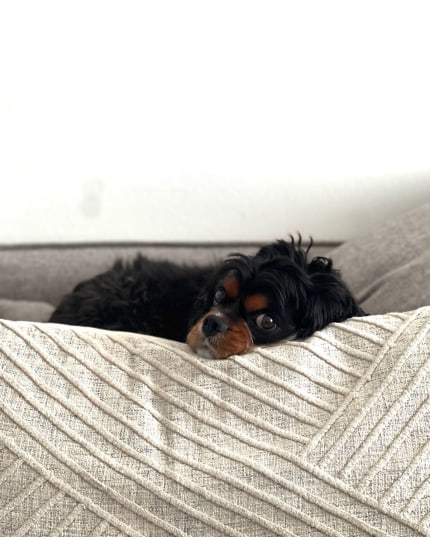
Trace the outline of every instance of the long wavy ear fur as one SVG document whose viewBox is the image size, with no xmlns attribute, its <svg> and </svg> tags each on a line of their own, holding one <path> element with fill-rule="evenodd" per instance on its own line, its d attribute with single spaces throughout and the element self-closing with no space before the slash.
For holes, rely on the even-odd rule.
<svg viewBox="0 0 430 537">
<path fill-rule="evenodd" d="M 340 272 L 332 268 L 332 260 L 324 257 L 316 257 L 308 264 L 307 269 L 309 279 L 306 291 L 308 296 L 302 305 L 302 310 L 299 315 L 299 330 L 296 336 L 301 339 L 308 337 L 317 330 L 324 328 L 328 324 L 334 322 L 340 322 L 354 316 L 361 316 L 366 314 L 363 311 L 357 304 L 351 293 L 341 278 Z"/>
</svg>

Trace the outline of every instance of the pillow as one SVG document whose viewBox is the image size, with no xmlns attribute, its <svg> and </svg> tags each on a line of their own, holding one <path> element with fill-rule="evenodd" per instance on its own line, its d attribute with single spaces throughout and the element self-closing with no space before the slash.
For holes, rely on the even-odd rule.
<svg viewBox="0 0 430 537">
<path fill-rule="evenodd" d="M 430 304 L 430 202 L 383 224 L 367 235 L 345 243 L 328 254 L 333 260 L 336 267 L 340 268 L 345 279 L 363 309 L 369 313 L 385 313 L 391 311 L 406 311 Z"/>
<path fill-rule="evenodd" d="M 327 327 L 304 342 L 288 342 L 222 361 L 197 358 L 184 344 L 139 335 L 57 325 L 7 321 L 0 322 L 0 367 L 2 387 L 0 425 L 0 535 L 17 536 L 198 536 L 311 536 L 430 535 L 429 466 L 430 407 L 429 402 L 430 339 L 429 335 L 430 307 L 407 313 L 357 318 Z"/>
</svg>

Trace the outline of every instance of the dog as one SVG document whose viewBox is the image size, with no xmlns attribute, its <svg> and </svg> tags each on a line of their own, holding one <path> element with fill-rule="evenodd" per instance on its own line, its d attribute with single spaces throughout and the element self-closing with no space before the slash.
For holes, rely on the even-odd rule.
<svg viewBox="0 0 430 537">
<path fill-rule="evenodd" d="M 155 261 L 139 255 L 132 261 L 126 262 L 119 260 L 106 272 L 77 285 L 73 291 L 64 297 L 52 315 L 49 322 L 88 326 L 105 329 L 142 333 L 179 341 L 186 341 L 193 351 L 203 358 L 226 358 L 232 355 L 247 353 L 257 345 L 273 344 L 285 339 L 304 339 L 333 322 L 341 322 L 351 317 L 365 315 L 329 258 L 317 257 L 307 261 L 312 240 L 306 249 L 302 247 L 300 235 L 297 242 L 291 235 L 290 241 L 280 240 L 260 248 L 255 255 L 232 254 L 219 264 L 212 266 L 186 266 L 164 261 Z"/>
</svg>

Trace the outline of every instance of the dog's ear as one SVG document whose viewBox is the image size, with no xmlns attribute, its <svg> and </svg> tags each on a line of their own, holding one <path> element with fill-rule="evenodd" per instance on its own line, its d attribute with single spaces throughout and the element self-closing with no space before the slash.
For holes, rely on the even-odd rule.
<svg viewBox="0 0 430 537">
<path fill-rule="evenodd" d="M 314 332 L 323 328 L 327 325 L 333 322 L 341 322 L 351 317 L 364 315 L 363 311 L 357 304 L 351 293 L 342 279 L 339 271 L 333 268 L 331 259 L 323 257 L 316 257 L 307 265 L 307 271 L 309 278 L 306 290 L 306 299 L 302 305 L 298 324 L 300 328 L 297 334 L 298 339 L 303 339 L 310 336 Z"/>
</svg>

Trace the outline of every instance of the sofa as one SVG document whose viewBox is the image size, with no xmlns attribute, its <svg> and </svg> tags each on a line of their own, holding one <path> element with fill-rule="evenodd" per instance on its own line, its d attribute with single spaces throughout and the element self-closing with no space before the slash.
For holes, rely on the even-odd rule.
<svg viewBox="0 0 430 537">
<path fill-rule="evenodd" d="M 108 268 L 115 258 L 133 256 L 138 250 L 149 256 L 187 262 L 210 262 L 241 245 L 130 245 L 3 247 L 0 256 L 0 407 L 0 534 L 6 536 L 245 536 L 407 536 L 430 535 L 430 206 L 429 202 L 378 227 L 369 234 L 340 245 L 319 245 L 313 254 L 331 256 L 368 316 L 333 324 L 304 341 L 289 341 L 221 361 L 198 358 L 184 344 L 141 335 L 46 323 L 59 298 L 77 282 Z M 258 245 L 248 245 L 239 250 L 253 252 Z"/>
</svg>

